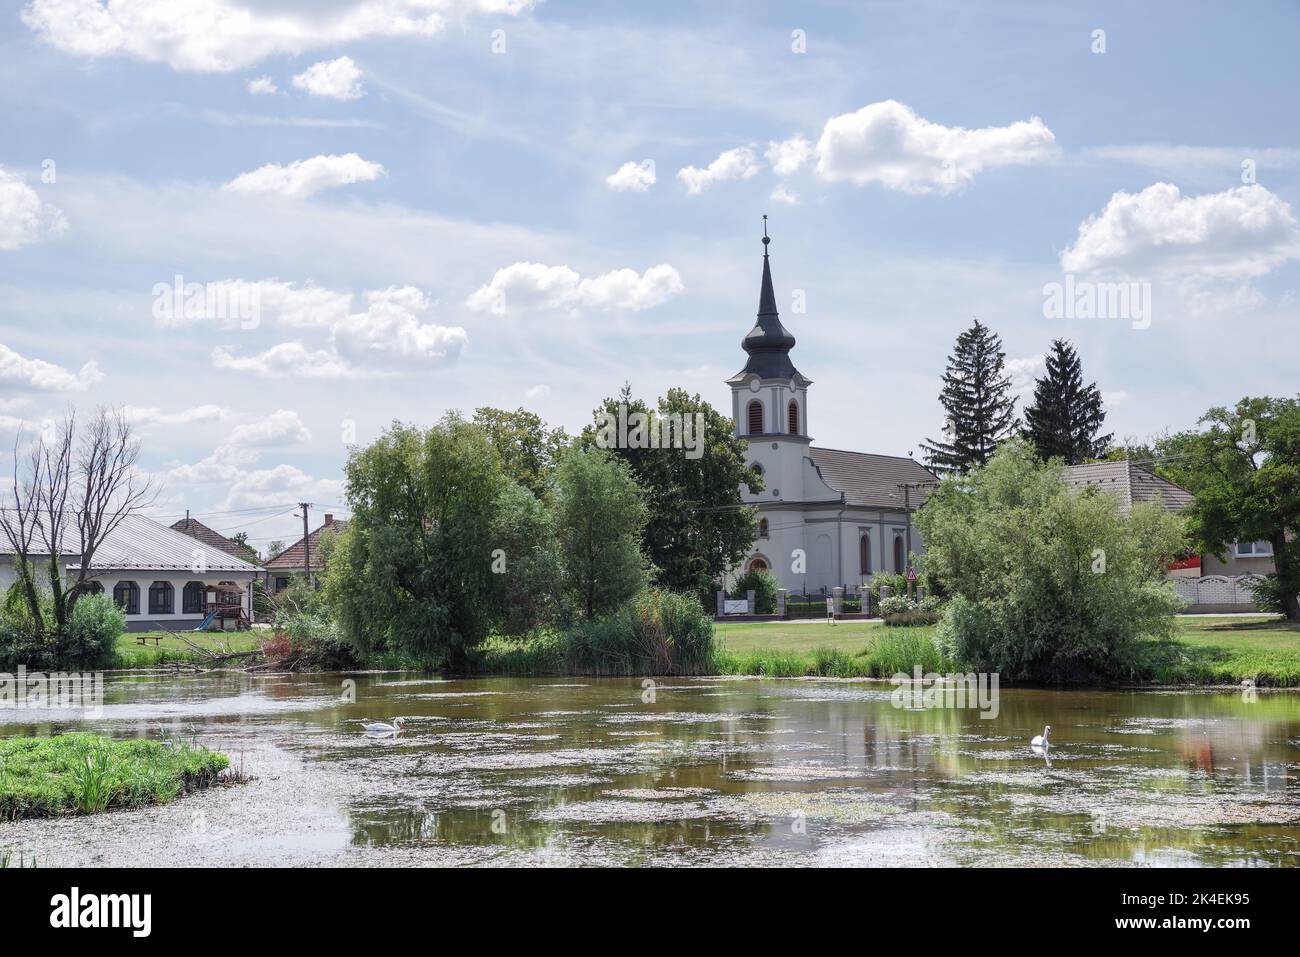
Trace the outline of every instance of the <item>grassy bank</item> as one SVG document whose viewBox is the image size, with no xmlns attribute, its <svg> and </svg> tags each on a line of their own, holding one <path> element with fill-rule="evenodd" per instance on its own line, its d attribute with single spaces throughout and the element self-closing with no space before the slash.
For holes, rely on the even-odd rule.
<svg viewBox="0 0 1300 957">
<path fill-rule="evenodd" d="M 809 623 L 721 623 L 716 626 L 718 670 L 722 673 L 779 676 L 887 677 L 899 671 L 910 672 L 917 662 L 927 671 L 945 671 L 957 665 L 942 661 L 933 647 L 934 626 L 894 628 L 871 622 Z M 1270 615 L 1247 618 L 1210 617 L 1177 619 L 1178 636 L 1170 642 L 1150 642 L 1138 662 L 1138 680 L 1166 684 L 1236 684 L 1248 677 L 1261 686 L 1300 687 L 1300 627 Z"/>
<path fill-rule="evenodd" d="M 1144 663 L 1147 679 L 1164 684 L 1236 684 L 1245 679 L 1253 679 L 1260 687 L 1300 687 L 1300 625 L 1275 617 L 1254 618 L 1180 618 L 1177 640 L 1151 644 Z"/>
<path fill-rule="evenodd" d="M 206 660 L 172 632 L 157 631 L 153 632 L 130 632 L 122 634 L 117 640 L 114 668 L 146 668 L 178 663 L 200 663 Z M 185 632 L 184 637 L 200 647 L 220 654 L 223 649 L 232 652 L 255 649 L 259 638 L 269 637 L 269 633 L 249 630 L 238 632 Z M 142 645 L 137 639 L 142 636 L 161 639 L 156 643 L 151 639 Z"/>
<path fill-rule="evenodd" d="M 191 791 L 213 784 L 230 763 L 226 755 L 181 743 L 144 740 L 117 741 L 87 733 L 71 733 L 49 738 L 0 738 L 0 820 L 96 813 L 107 809 L 137 807 L 168 802 Z"/>
</svg>

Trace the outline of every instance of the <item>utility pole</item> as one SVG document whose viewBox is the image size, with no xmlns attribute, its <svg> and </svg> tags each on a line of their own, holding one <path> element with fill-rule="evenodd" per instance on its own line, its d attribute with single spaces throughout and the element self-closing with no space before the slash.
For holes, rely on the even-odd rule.
<svg viewBox="0 0 1300 957">
<path fill-rule="evenodd" d="M 310 559 L 309 518 L 308 512 L 311 503 L 305 502 L 300 502 L 298 506 L 302 509 L 303 529 L 304 559 L 304 571 L 305 577 L 308 587 L 312 586 L 312 577 Z"/>
<path fill-rule="evenodd" d="M 905 526 L 905 551 L 904 560 L 905 570 L 911 567 L 910 558 L 912 551 L 911 511 L 910 500 L 910 492 L 912 488 L 931 488 L 938 487 L 939 483 L 934 481 L 923 481 L 919 482 L 901 482 L 896 485 L 904 491 Z"/>
</svg>

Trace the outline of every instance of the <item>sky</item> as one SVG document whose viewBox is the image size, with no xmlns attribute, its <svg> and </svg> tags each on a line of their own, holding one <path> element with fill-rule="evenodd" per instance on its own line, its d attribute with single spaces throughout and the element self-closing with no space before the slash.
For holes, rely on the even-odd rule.
<svg viewBox="0 0 1300 957">
<path fill-rule="evenodd" d="M 347 448 L 374 440 L 393 420 L 430 425 L 450 409 L 526 407 L 575 433 L 625 381 L 646 398 L 680 385 L 730 412 L 727 378 L 745 363 L 739 344 L 757 310 L 763 214 L 768 214 L 776 297 L 809 388 L 808 425 L 815 445 L 904 456 L 941 430 L 940 379 L 953 340 L 976 316 L 1002 336 L 1017 393 L 1027 397 L 1053 338 L 1070 339 L 1106 400 L 1108 432 L 1138 439 L 1191 427 L 1208 407 L 1299 390 L 1300 134 L 1294 95 L 1300 87 L 1300 4 L 1122 3 L 593 3 L 511 0 L 32 0 L 0 3 L 0 448 L 71 410 L 123 407 L 142 439 L 141 465 L 157 483 L 156 518 L 193 514 L 224 533 L 245 530 L 256 548 L 301 534 L 293 503 L 344 516 Z M 1132 294 L 1086 309 L 1100 282 Z M 1071 309 L 1052 308 L 1051 289 L 1069 289 Z"/>
</svg>

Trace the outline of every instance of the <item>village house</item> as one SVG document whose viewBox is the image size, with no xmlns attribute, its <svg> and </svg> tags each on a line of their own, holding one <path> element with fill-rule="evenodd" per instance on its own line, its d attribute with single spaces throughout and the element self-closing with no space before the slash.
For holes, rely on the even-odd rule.
<svg viewBox="0 0 1300 957">
<path fill-rule="evenodd" d="M 268 591 L 273 594 L 280 592 L 289 587 L 295 579 L 302 579 L 308 576 L 308 568 L 312 581 L 318 581 L 325 569 L 320 546 L 323 535 L 340 533 L 348 526 L 346 521 L 336 520 L 332 514 L 326 512 L 323 524 L 308 535 L 305 539 L 301 539 L 264 563 L 267 575 Z"/>
<path fill-rule="evenodd" d="M 126 613 L 127 631 L 188 630 L 205 622 L 218 604 L 228 611 L 214 615 L 208 627 L 225 628 L 247 627 L 252 621 L 251 585 L 261 573 L 259 566 L 144 516 L 131 514 L 108 534 L 94 555 L 92 592 L 108 593 Z M 0 593 L 16 581 L 15 552 L 8 541 L 0 537 Z M 59 558 L 67 576 L 71 579 L 80 570 L 80 554 L 64 553 Z M 49 556 L 33 556 L 36 561 Z"/>
</svg>

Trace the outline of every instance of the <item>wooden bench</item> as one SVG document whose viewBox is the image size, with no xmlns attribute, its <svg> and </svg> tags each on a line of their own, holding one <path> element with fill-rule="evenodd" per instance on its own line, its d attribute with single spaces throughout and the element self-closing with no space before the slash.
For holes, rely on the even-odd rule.
<svg viewBox="0 0 1300 957">
<path fill-rule="evenodd" d="M 164 636 L 158 635 L 136 635 L 136 642 L 143 646 L 149 641 L 153 641 L 155 643 L 155 647 L 159 647 L 160 643 Z"/>
</svg>

